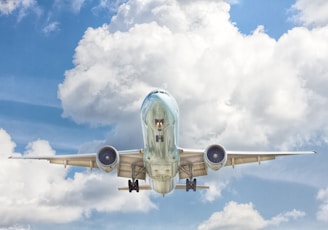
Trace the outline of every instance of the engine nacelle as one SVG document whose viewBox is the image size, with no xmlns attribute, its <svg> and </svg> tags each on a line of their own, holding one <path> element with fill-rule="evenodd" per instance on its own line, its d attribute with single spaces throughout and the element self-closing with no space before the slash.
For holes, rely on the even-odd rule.
<svg viewBox="0 0 328 230">
<path fill-rule="evenodd" d="M 110 146 L 105 146 L 98 151 L 96 157 L 96 162 L 99 168 L 105 171 L 106 172 L 110 172 L 116 168 L 118 164 L 119 160 L 119 155 L 117 151 L 114 147 Z"/>
<path fill-rule="evenodd" d="M 205 150 L 204 155 L 204 159 L 207 166 L 213 170 L 218 170 L 226 164 L 227 159 L 227 155 L 225 150 L 223 146 L 217 145 L 211 145 Z"/>
</svg>

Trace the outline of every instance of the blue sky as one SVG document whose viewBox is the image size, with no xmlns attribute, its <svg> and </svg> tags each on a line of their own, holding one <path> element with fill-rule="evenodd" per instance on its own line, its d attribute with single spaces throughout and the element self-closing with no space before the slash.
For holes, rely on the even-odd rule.
<svg viewBox="0 0 328 230">
<path fill-rule="evenodd" d="M 112 1 L 16 1 L 0 2 L 0 169 L 0 217 L 0 229 L 89 229 L 93 228 L 156 229 L 245 229 L 326 229 L 328 225 L 327 141 L 328 137 L 327 109 L 328 97 L 326 92 L 328 49 L 326 43 L 328 35 L 328 18 L 322 11 L 328 7 L 325 0 L 314 4 L 310 0 L 278 1 L 243 0 L 227 3 L 219 1 L 197 1 L 189 3 L 182 1 Z M 248 150 L 317 150 L 318 155 L 290 157 L 264 163 L 260 166 L 255 164 L 223 169 L 199 179 L 199 183 L 211 185 L 211 190 L 195 192 L 175 191 L 164 198 L 152 192 L 128 193 L 115 191 L 117 187 L 126 185 L 127 180 L 115 178 L 115 173 L 106 174 L 96 170 L 92 172 L 78 168 L 65 168 L 43 162 L 33 162 L 6 160 L 10 154 L 58 154 L 95 151 L 106 143 L 119 149 L 142 148 L 142 140 L 138 113 L 142 100 L 150 90 L 157 87 L 164 88 L 171 92 L 180 106 L 180 143 L 182 147 L 204 148 L 213 143 L 223 144 L 227 149 Z"/>
</svg>

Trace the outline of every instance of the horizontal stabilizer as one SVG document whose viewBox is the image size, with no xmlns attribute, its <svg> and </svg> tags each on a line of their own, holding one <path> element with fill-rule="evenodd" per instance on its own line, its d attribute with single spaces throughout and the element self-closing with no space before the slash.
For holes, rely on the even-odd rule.
<svg viewBox="0 0 328 230">
<path fill-rule="evenodd" d="M 184 184 L 180 184 L 176 185 L 175 189 L 184 189 L 185 190 L 186 189 L 186 185 Z M 206 186 L 198 185 L 197 184 L 196 189 L 209 189 L 209 186 Z"/>
<path fill-rule="evenodd" d="M 151 186 L 149 185 L 140 185 L 139 188 L 139 190 L 151 190 Z M 129 187 L 119 187 L 118 190 L 119 190 L 122 191 L 120 190 L 125 190 L 129 191 Z"/>
<path fill-rule="evenodd" d="M 150 190 L 152 189 L 150 185 L 140 185 L 139 188 L 139 190 Z M 185 190 L 186 189 L 186 185 L 184 184 L 180 184 L 176 185 L 175 189 L 181 189 Z M 209 189 L 209 186 L 206 186 L 198 185 L 197 184 L 196 189 Z M 130 187 L 119 187 L 118 190 L 123 191 L 123 190 L 127 190 L 128 192 L 129 188 Z"/>
</svg>

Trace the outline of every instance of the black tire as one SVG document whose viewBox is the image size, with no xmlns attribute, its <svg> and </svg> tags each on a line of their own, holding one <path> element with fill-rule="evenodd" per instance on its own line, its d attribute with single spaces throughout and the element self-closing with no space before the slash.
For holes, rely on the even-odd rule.
<svg viewBox="0 0 328 230">
<path fill-rule="evenodd" d="M 186 191 L 188 192 L 190 188 L 190 180 L 188 179 L 186 179 Z"/>
<path fill-rule="evenodd" d="M 138 193 L 139 191 L 139 184 L 137 179 L 135 182 L 135 189 Z"/>
<path fill-rule="evenodd" d="M 130 194 L 132 191 L 132 184 L 131 180 L 128 180 L 128 185 Z"/>
</svg>

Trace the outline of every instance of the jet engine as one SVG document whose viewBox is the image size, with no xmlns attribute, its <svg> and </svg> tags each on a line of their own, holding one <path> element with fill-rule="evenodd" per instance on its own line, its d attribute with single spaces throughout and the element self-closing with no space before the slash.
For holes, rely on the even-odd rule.
<svg viewBox="0 0 328 230">
<path fill-rule="evenodd" d="M 226 164 L 227 159 L 227 155 L 225 150 L 223 146 L 217 145 L 211 145 L 205 150 L 204 155 L 204 159 L 207 166 L 213 170 L 218 170 Z"/>
<path fill-rule="evenodd" d="M 119 155 L 117 151 L 114 147 L 110 146 L 105 146 L 98 151 L 96 157 L 96 162 L 99 168 L 105 171 L 106 172 L 110 172 L 116 168 L 118 164 L 119 160 Z"/>
</svg>

